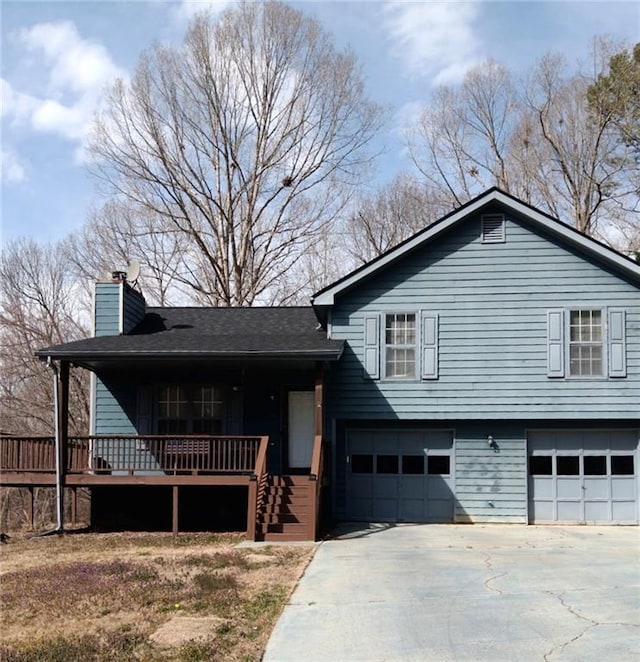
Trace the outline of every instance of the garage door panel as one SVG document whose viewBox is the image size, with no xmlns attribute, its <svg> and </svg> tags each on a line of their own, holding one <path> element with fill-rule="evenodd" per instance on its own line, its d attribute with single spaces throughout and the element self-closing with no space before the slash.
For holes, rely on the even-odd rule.
<svg viewBox="0 0 640 662">
<path fill-rule="evenodd" d="M 360 498 L 352 496 L 350 501 L 351 515 L 355 520 L 370 520 L 373 516 L 373 512 L 372 508 L 373 504 L 371 498 Z"/>
<path fill-rule="evenodd" d="M 372 480 L 373 494 L 374 498 L 386 498 L 393 494 L 394 498 L 398 491 L 398 478 L 395 476 L 376 475 Z"/>
<path fill-rule="evenodd" d="M 571 522 L 605 524 L 610 523 L 638 523 L 638 504 L 637 449 L 639 432 L 635 430 L 600 430 L 564 431 L 533 431 L 528 434 L 529 474 L 529 509 L 530 521 L 537 523 L 552 522 Z"/>
<path fill-rule="evenodd" d="M 621 523 L 635 523 L 637 520 L 637 505 L 635 501 L 612 501 L 612 517 L 613 521 Z"/>
<path fill-rule="evenodd" d="M 600 522 L 609 520 L 610 518 L 609 501 L 593 501 L 595 502 L 585 501 L 584 507 L 585 515 L 585 520 L 588 522 Z"/>
<path fill-rule="evenodd" d="M 558 498 L 573 498 L 578 499 L 582 497 L 581 481 L 579 479 L 567 478 L 563 477 L 557 479 L 557 494 Z"/>
<path fill-rule="evenodd" d="M 398 455 L 398 446 L 397 435 L 394 433 L 384 431 L 375 434 L 374 439 L 374 450 L 376 454 L 383 454 Z"/>
<path fill-rule="evenodd" d="M 555 495 L 555 483 L 553 479 L 549 478 L 543 478 L 535 476 L 532 479 L 531 483 L 532 491 L 536 496 L 536 498 L 553 498 Z"/>
<path fill-rule="evenodd" d="M 559 521 L 570 522 L 578 522 L 582 520 L 582 505 L 580 501 L 559 501 L 557 503 L 557 516 Z"/>
<path fill-rule="evenodd" d="M 552 433 L 530 432 L 528 436 L 528 443 L 530 452 L 539 451 L 550 451 L 556 449 L 557 439 L 557 435 Z"/>
<path fill-rule="evenodd" d="M 422 451 L 425 444 L 425 433 L 418 431 L 405 431 L 397 435 L 397 446 L 399 454 L 406 453 L 414 453 L 419 450 Z"/>
<path fill-rule="evenodd" d="M 426 495 L 425 482 L 423 476 L 403 476 L 399 482 L 399 497 L 402 499 L 417 499 L 424 500 Z"/>
<path fill-rule="evenodd" d="M 636 495 L 636 479 L 632 478 L 624 478 L 614 477 L 611 486 L 613 499 L 618 499 L 633 500 Z"/>
<path fill-rule="evenodd" d="M 584 478 L 584 499 L 593 499 L 598 498 L 608 500 L 610 491 L 609 480 L 606 478 L 602 479 L 590 478 Z"/>
<path fill-rule="evenodd" d="M 349 436 L 350 451 L 352 454 L 363 453 L 371 453 L 371 440 L 370 436 L 361 432 L 355 432 Z"/>
<path fill-rule="evenodd" d="M 554 521 L 555 519 L 554 502 L 550 501 L 537 501 L 531 503 L 530 508 L 530 519 L 533 521 Z"/>
<path fill-rule="evenodd" d="M 450 500 L 452 496 L 452 491 L 451 486 L 448 481 L 441 477 L 430 476 L 427 480 L 427 486 L 429 499 L 439 499 Z"/>
<path fill-rule="evenodd" d="M 425 521 L 426 516 L 425 509 L 425 503 L 424 499 L 402 499 L 399 501 L 400 513 L 400 521 L 417 522 Z"/>
<path fill-rule="evenodd" d="M 382 499 L 374 498 L 373 515 L 374 518 L 382 521 L 395 521 L 399 520 L 398 499 Z"/>
<path fill-rule="evenodd" d="M 633 453 L 636 449 L 638 444 L 637 437 L 630 433 L 626 435 L 621 435 L 610 440 L 610 446 L 612 451 L 617 452 L 622 452 L 627 451 Z"/>
<path fill-rule="evenodd" d="M 428 501 L 427 516 L 427 520 L 436 523 L 442 523 L 451 522 L 453 517 L 453 505 L 451 500 L 443 500 L 431 499 Z"/>
<path fill-rule="evenodd" d="M 436 472 L 448 472 L 453 465 L 451 458 L 453 444 L 451 431 L 395 430 L 347 431 L 347 446 L 350 459 L 347 488 L 348 502 L 347 512 L 351 518 L 384 521 L 424 522 L 430 521 L 453 522 L 453 477 Z"/>
<path fill-rule="evenodd" d="M 452 441 L 451 432 L 442 432 L 434 433 L 430 433 L 428 437 L 428 447 L 430 451 L 437 450 L 451 450 L 452 446 Z"/>
<path fill-rule="evenodd" d="M 571 450 L 579 448 L 583 445 L 584 432 L 569 432 L 561 434 L 555 435 L 555 447 L 559 450 Z"/>
</svg>

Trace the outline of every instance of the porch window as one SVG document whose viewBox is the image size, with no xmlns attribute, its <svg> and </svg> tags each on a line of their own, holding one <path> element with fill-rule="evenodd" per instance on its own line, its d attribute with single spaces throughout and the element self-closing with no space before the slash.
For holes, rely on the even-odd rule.
<svg viewBox="0 0 640 662">
<path fill-rule="evenodd" d="M 189 386 L 177 385 L 165 385 L 158 388 L 157 407 L 157 433 L 162 435 L 183 434 L 220 434 L 223 428 L 224 404 L 221 389 L 208 385 Z"/>
</svg>

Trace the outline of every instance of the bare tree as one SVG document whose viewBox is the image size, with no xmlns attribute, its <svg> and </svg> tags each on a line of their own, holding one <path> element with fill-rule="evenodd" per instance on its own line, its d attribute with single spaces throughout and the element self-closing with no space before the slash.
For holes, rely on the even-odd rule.
<svg viewBox="0 0 640 662">
<path fill-rule="evenodd" d="M 505 190 L 510 190 L 509 146 L 511 137 L 519 121 L 519 105 L 508 70 L 492 59 L 468 72 L 460 88 L 444 86 L 435 89 L 431 103 L 426 106 L 418 123 L 409 133 L 408 142 L 413 161 L 427 184 L 447 195 L 458 206 L 490 186 L 498 186 Z"/>
<path fill-rule="evenodd" d="M 613 159 L 618 147 L 608 132 L 610 117 L 590 112 L 587 101 L 587 92 L 590 82 L 582 75 L 568 75 L 565 62 L 560 57 L 548 56 L 541 60 L 530 79 L 526 92 L 526 103 L 532 115 L 532 120 L 537 126 L 535 183 L 538 196 L 555 216 L 572 220 L 576 228 L 587 235 L 597 234 L 599 220 L 606 211 L 606 204 L 628 194 L 618 186 L 624 163 Z"/>
<path fill-rule="evenodd" d="M 180 49 L 157 46 L 142 56 L 130 83 L 118 82 L 109 93 L 104 113 L 97 119 L 91 145 L 95 171 L 111 195 L 160 222 L 161 232 L 173 231 L 183 250 L 179 279 L 200 301 L 215 305 L 246 305 L 258 300 L 271 300 L 281 278 L 286 275 L 308 245 L 342 212 L 351 190 L 369 162 L 366 147 L 381 124 L 381 109 L 366 99 L 354 55 L 336 50 L 318 22 L 281 3 L 244 3 L 223 13 L 218 21 L 207 15 L 196 16 Z"/>
<path fill-rule="evenodd" d="M 19 240 L 9 244 L 3 249 L 0 261 L 0 281 L 2 285 L 2 298 L 0 302 L 0 369 L 2 376 L 0 383 L 0 430 L 15 434 L 51 434 L 54 420 L 52 395 L 51 374 L 44 364 L 35 357 L 35 352 L 44 347 L 87 336 L 87 329 L 82 320 L 87 320 L 78 297 L 75 282 L 69 277 L 59 245 L 41 246 L 31 240 Z M 88 430 L 88 401 L 85 371 L 70 370 L 70 432 L 85 435 Z"/>
<path fill-rule="evenodd" d="M 190 275 L 187 265 L 188 254 L 181 235 L 161 218 L 144 209 L 135 208 L 118 200 L 111 200 L 99 209 L 92 211 L 86 225 L 66 239 L 65 250 L 69 264 L 85 287 L 115 270 L 122 270 L 135 259 L 139 261 L 141 268 L 138 284 L 142 290 L 148 303 L 162 306 L 175 305 L 194 300 L 183 271 Z M 90 299 L 90 292 L 85 295 Z"/>
<path fill-rule="evenodd" d="M 492 60 L 469 72 L 460 88 L 444 87 L 438 88 L 409 137 L 409 145 L 414 162 L 424 181 L 459 205 L 493 184 L 542 208 L 587 234 L 596 236 L 619 247 L 637 224 L 637 162 L 621 154 L 623 147 L 610 130 L 615 115 L 590 107 L 587 94 L 594 81 L 601 80 L 612 50 L 610 42 L 596 39 L 589 70 L 582 66 L 571 72 L 563 58 L 548 55 L 535 66 L 524 84 L 516 84 L 506 69 Z"/>
<path fill-rule="evenodd" d="M 426 227 L 450 210 L 453 206 L 449 197 L 436 191 L 430 190 L 407 174 L 400 174 L 388 185 L 380 189 L 371 197 L 363 199 L 349 221 L 349 251 L 358 264 L 365 263 L 385 252 L 413 234 Z"/>
</svg>

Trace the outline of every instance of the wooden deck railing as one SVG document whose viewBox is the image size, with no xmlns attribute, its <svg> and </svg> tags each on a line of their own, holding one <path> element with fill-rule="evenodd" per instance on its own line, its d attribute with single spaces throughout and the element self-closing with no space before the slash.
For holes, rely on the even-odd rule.
<svg viewBox="0 0 640 662">
<path fill-rule="evenodd" d="M 23 437 L 1 436 L 0 441 L 0 471 L 41 472 L 50 472 L 55 471 L 55 441 L 53 437 L 45 437 L 35 436 Z"/>
<path fill-rule="evenodd" d="M 262 443 L 265 438 L 256 436 L 115 436 L 70 437 L 66 449 L 66 473 L 157 472 L 168 474 L 203 473 L 254 473 L 260 449 L 267 444 Z M 55 442 L 53 437 L 0 437 L 0 472 L 55 472 Z"/>
</svg>

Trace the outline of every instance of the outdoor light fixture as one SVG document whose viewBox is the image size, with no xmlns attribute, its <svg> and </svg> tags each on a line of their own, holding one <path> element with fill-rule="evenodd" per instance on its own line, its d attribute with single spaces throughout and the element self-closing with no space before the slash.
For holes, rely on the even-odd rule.
<svg viewBox="0 0 640 662">
<path fill-rule="evenodd" d="M 496 452 L 498 452 L 499 448 L 497 443 L 492 435 L 488 435 L 487 438 L 487 442 L 488 446 Z"/>
</svg>

